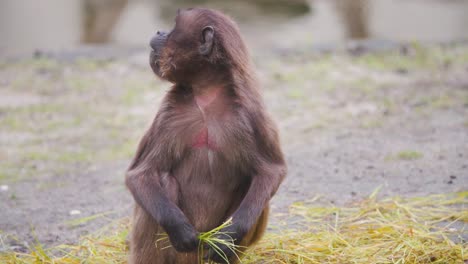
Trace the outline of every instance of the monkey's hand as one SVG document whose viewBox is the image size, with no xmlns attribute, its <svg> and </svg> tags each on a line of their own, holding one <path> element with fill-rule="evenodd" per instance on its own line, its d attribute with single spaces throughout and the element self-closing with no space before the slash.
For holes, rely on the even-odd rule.
<svg viewBox="0 0 468 264">
<path fill-rule="evenodd" d="M 230 261 L 238 257 L 237 254 L 236 249 L 232 249 L 222 244 L 216 243 L 215 246 L 217 247 L 215 251 L 213 247 L 208 248 L 208 252 L 204 260 L 210 260 L 216 263 L 229 263 L 224 259 L 226 258 Z M 243 238 L 246 232 L 241 231 L 239 227 L 234 224 L 222 229 L 217 237 L 217 238 L 230 241 L 233 241 L 235 245 L 239 245 Z M 224 255 L 217 252 L 222 251 Z"/>
<path fill-rule="evenodd" d="M 199 244 L 198 233 L 193 226 L 189 223 L 185 221 L 177 221 L 177 222 L 169 224 L 164 227 L 169 237 L 170 242 L 175 249 L 180 252 L 188 252 L 196 250 Z"/>
</svg>

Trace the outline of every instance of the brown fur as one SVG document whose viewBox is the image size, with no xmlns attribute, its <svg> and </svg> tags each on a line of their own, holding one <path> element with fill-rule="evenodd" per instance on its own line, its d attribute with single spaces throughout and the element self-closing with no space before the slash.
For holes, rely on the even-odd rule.
<svg viewBox="0 0 468 264">
<path fill-rule="evenodd" d="M 275 125 L 266 113 L 247 49 L 234 22 L 221 13 L 206 9 L 188 9 L 177 16 L 175 29 L 161 42 L 151 54 L 150 64 L 157 75 L 175 84 L 167 94 L 151 126 L 142 139 L 135 156 L 126 174 L 126 183 L 136 202 L 130 240 L 130 263 L 187 264 L 197 263 L 198 257 L 196 252 L 197 234 L 214 228 L 230 217 L 234 219 L 227 231 L 232 232 L 237 244 L 248 246 L 259 240 L 265 230 L 268 214 L 268 203 L 286 174 L 286 168 Z M 201 55 L 198 47 L 205 42 L 204 29 L 207 25 L 214 30 L 213 44 L 208 54 Z M 158 235 L 165 232 L 169 237 L 172 247 L 164 249 L 155 246 Z"/>
</svg>

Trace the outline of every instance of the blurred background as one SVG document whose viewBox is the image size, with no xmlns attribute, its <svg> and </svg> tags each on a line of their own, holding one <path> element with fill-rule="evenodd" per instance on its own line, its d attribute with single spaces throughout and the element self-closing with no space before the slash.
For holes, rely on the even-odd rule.
<svg viewBox="0 0 468 264">
<path fill-rule="evenodd" d="M 272 201 L 271 224 L 278 223 L 291 204 L 311 200 L 333 206 L 346 206 L 367 197 L 378 188 L 379 197 L 412 196 L 468 191 L 468 0 L 142 0 L 0 0 L 0 251 L 27 251 L 39 242 L 46 247 L 66 243 L 76 243 L 80 237 L 131 214 L 133 200 L 123 183 L 125 171 L 134 154 L 137 144 L 153 118 L 161 100 L 171 84 L 155 77 L 148 64 L 149 41 L 156 30 L 171 30 L 177 9 L 198 6 L 214 8 L 226 12 L 236 20 L 251 50 L 267 107 L 277 121 L 288 166 L 288 176 Z"/>
<path fill-rule="evenodd" d="M 468 38 L 468 1 L 464 0 L 241 0 L 237 1 L 207 0 L 76 0 L 69 1 L 54 0 L 2 0 L 0 4 L 0 33 L 2 37 L 0 52 L 1 56 L 29 53 L 39 50 L 69 50 L 84 44 L 103 44 L 128 47 L 146 47 L 149 38 L 158 29 L 170 29 L 177 9 L 194 6 L 205 6 L 221 10 L 229 14 L 238 21 L 243 32 L 251 46 L 260 50 L 264 47 L 291 48 L 307 47 L 311 44 L 320 46 L 341 44 L 348 39 L 361 39 L 365 38 L 403 42 L 418 41 L 429 43 L 451 42 Z"/>
</svg>

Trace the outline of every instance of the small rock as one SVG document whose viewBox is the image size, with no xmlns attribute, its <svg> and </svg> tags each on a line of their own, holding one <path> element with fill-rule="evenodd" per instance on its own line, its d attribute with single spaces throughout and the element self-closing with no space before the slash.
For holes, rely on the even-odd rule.
<svg viewBox="0 0 468 264">
<path fill-rule="evenodd" d="M 398 67 L 400 68 L 395 69 L 395 72 L 398 74 L 405 75 L 403 74 L 408 74 L 408 69 L 402 67 Z"/>
<path fill-rule="evenodd" d="M 454 175 L 450 175 L 450 179 L 453 179 L 451 180 L 458 178 Z"/>
<path fill-rule="evenodd" d="M 454 181 L 450 180 L 446 183 L 449 184 L 453 184 L 453 182 Z"/>
<path fill-rule="evenodd" d="M 77 215 L 81 214 L 81 211 L 79 210 L 72 210 L 68 213 L 71 215 Z"/>
<path fill-rule="evenodd" d="M 8 191 L 9 187 L 8 185 L 1 185 L 0 187 L 0 191 Z"/>
</svg>

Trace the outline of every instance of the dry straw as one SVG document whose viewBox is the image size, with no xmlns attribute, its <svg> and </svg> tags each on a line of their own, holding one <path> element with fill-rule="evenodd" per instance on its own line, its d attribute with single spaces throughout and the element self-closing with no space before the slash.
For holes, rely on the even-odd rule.
<svg viewBox="0 0 468 264">
<path fill-rule="evenodd" d="M 276 231 L 269 232 L 260 243 L 245 253 L 242 259 L 243 264 L 258 263 L 384 263 L 415 264 L 426 263 L 463 264 L 468 258 L 468 249 L 466 225 L 468 221 L 468 191 L 463 193 L 436 195 L 408 199 L 396 198 L 377 201 L 374 194 L 366 200 L 346 207 L 324 206 L 318 203 L 296 203 L 291 206 L 289 215 L 283 219 L 285 225 L 280 225 Z M 0 263 L 126 263 L 127 248 L 125 242 L 128 226 L 127 221 L 122 221 L 117 225 L 85 238 L 78 245 L 63 245 L 45 249 L 39 245 L 31 249 L 30 253 L 8 253 L 0 255 Z M 232 223 L 228 221 L 221 226 L 200 236 L 204 245 L 220 242 L 216 240 L 222 228 Z M 227 240 L 228 246 L 236 250 L 231 241 Z"/>
</svg>

